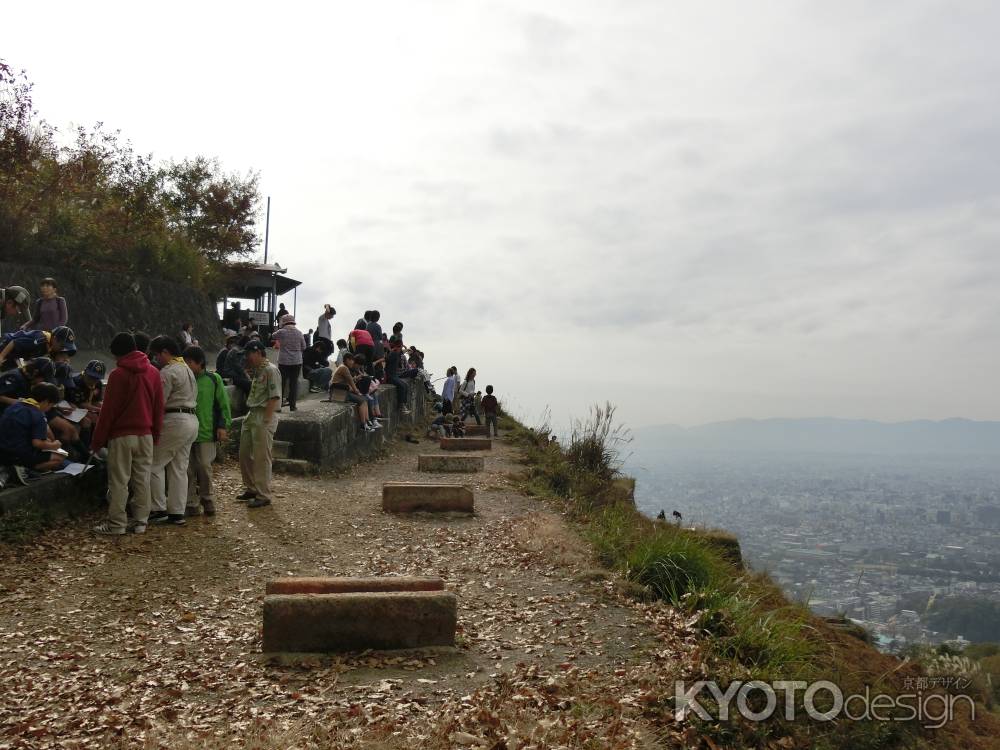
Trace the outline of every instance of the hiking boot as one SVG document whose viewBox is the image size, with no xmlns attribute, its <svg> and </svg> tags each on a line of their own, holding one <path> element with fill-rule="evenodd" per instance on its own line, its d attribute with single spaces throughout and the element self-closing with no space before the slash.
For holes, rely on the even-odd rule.
<svg viewBox="0 0 1000 750">
<path fill-rule="evenodd" d="M 126 533 L 126 529 L 112 526 L 110 520 L 106 520 L 93 527 L 94 533 L 101 535 L 110 536 L 123 535 Z"/>
<path fill-rule="evenodd" d="M 165 511 L 160 511 L 151 511 L 148 517 L 148 523 L 162 523 L 167 519 L 169 514 Z"/>
<path fill-rule="evenodd" d="M 126 531 L 133 534 L 144 534 L 147 529 L 147 524 L 138 522 L 136 519 L 129 519 Z"/>
<path fill-rule="evenodd" d="M 263 507 L 271 505 L 271 499 L 257 497 L 252 500 L 248 501 L 247 506 L 249 508 L 256 508 Z"/>
<path fill-rule="evenodd" d="M 184 515 L 187 517 L 194 517 L 202 515 L 203 510 L 201 505 L 189 505 L 185 507 L 185 511 Z"/>
<path fill-rule="evenodd" d="M 216 509 L 214 501 L 208 500 L 203 500 L 202 504 L 204 515 L 209 516 L 214 516 L 216 513 Z"/>
<path fill-rule="evenodd" d="M 239 502 L 244 502 L 255 499 L 257 494 L 246 489 L 242 494 L 237 496 L 235 499 Z"/>
</svg>

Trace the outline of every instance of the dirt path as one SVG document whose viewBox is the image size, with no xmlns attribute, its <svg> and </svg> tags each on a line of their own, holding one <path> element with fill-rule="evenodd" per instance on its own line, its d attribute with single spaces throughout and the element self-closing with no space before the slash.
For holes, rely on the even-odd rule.
<svg viewBox="0 0 1000 750">
<path fill-rule="evenodd" d="M 481 707 L 493 699 L 498 716 L 509 704 L 532 732 L 565 729 L 539 718 L 551 712 L 576 716 L 575 733 L 595 722 L 616 722 L 625 745 L 649 742 L 653 731 L 642 719 L 642 698 L 651 682 L 677 670 L 648 671 L 686 650 L 675 615 L 665 607 L 635 605 L 616 595 L 612 583 L 595 574 L 585 545 L 539 502 L 515 492 L 508 477 L 518 470 L 513 449 L 498 443 L 486 460 L 486 472 L 473 475 L 428 475 L 415 472 L 416 454 L 439 449 L 429 441 L 417 446 L 395 440 L 386 459 L 356 466 L 340 475 L 316 478 L 278 477 L 275 506 L 252 511 L 230 499 L 239 491 L 238 473 L 232 463 L 217 473 L 220 512 L 215 518 L 194 518 L 183 528 L 151 528 L 146 535 L 107 539 L 94 537 L 85 526 L 52 531 L 31 548 L 0 552 L 0 637 L 5 645 L 0 667 L 4 696 L 0 712 L 0 748 L 150 745 L 206 747 L 215 737 L 224 748 L 255 737 L 265 747 L 295 744 L 290 733 L 268 745 L 260 738 L 287 731 L 300 738 L 321 731 L 334 746 L 378 739 L 412 746 L 476 744 L 476 726 L 492 724 Z M 298 659 L 276 663 L 260 654 L 260 611 L 266 579 L 284 575 L 439 575 L 459 597 L 460 645 L 456 650 Z M 381 484 L 387 480 L 425 481 L 435 479 L 470 483 L 476 492 L 476 517 L 392 517 L 380 512 Z M 547 700 L 561 692 L 572 706 Z"/>
</svg>

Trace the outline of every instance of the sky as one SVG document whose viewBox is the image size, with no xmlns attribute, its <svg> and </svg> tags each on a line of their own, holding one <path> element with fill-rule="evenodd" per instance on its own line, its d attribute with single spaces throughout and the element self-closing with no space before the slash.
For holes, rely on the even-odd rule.
<svg viewBox="0 0 1000 750">
<path fill-rule="evenodd" d="M 308 329 L 328 301 L 338 310 L 334 332 L 345 334 L 365 309 L 380 309 L 386 328 L 399 319 L 437 378 L 451 365 L 478 368 L 478 386 L 493 384 L 506 406 L 531 424 L 550 409 L 555 426 L 586 415 L 592 404 L 612 401 L 629 427 L 753 417 L 1000 418 L 997 393 L 1000 256 L 1000 49 L 996 43 L 1000 6 L 990 2 L 680 2 L 407 0 L 363 3 L 53 3 L 5 7 L 0 56 L 30 74 L 39 113 L 61 128 L 100 121 L 159 159 L 213 155 L 231 172 L 259 171 L 263 193 L 272 197 L 269 255 L 300 281 L 296 317 Z"/>
</svg>

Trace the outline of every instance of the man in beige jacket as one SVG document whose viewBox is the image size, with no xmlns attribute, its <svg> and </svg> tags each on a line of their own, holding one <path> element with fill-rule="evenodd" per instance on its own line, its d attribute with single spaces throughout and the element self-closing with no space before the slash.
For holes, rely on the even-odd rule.
<svg viewBox="0 0 1000 750">
<path fill-rule="evenodd" d="M 172 337 L 160 335 L 150 341 L 149 354 L 161 367 L 160 374 L 163 389 L 164 407 L 163 426 L 159 442 L 155 445 L 150 475 L 151 505 L 150 522 L 185 525 L 185 510 L 188 488 L 188 468 L 191 446 L 197 438 L 199 423 L 196 414 L 197 386 L 194 374 L 182 358 L 178 343 Z"/>
</svg>

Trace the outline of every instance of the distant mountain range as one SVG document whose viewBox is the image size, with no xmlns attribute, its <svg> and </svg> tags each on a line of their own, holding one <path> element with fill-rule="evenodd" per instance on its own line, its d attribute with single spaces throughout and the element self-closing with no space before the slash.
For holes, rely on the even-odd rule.
<svg viewBox="0 0 1000 750">
<path fill-rule="evenodd" d="M 829 418 L 734 420 L 687 428 L 674 425 L 651 426 L 632 430 L 635 439 L 630 448 L 637 453 L 664 450 L 686 450 L 742 452 L 819 453 L 904 455 L 1000 455 L 1000 422 L 951 419 L 940 421 L 921 420 L 895 423 Z"/>
</svg>

